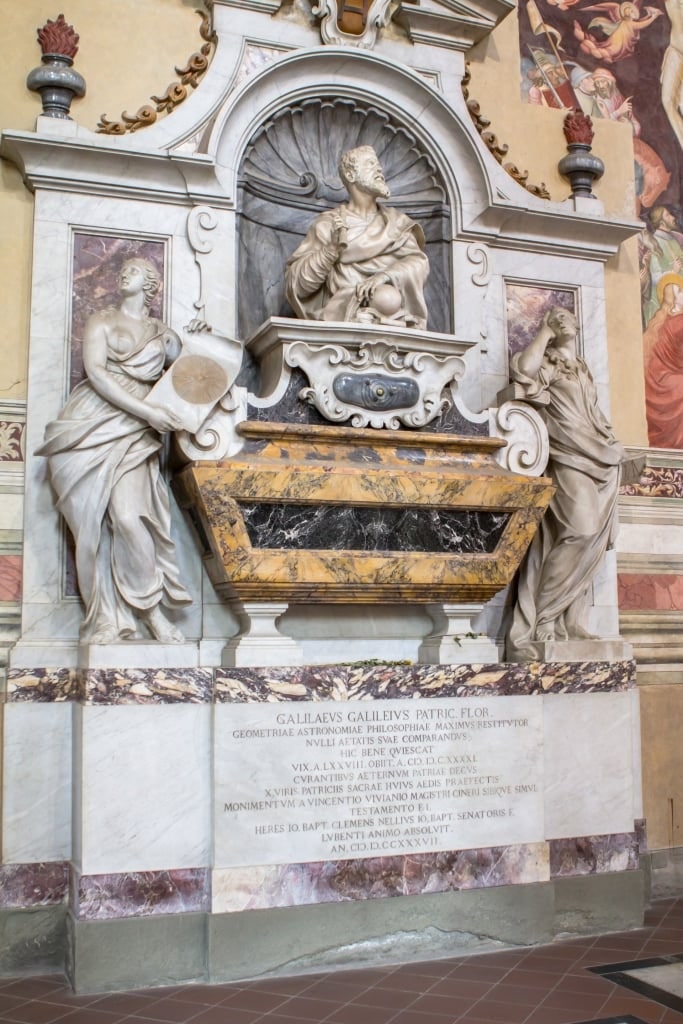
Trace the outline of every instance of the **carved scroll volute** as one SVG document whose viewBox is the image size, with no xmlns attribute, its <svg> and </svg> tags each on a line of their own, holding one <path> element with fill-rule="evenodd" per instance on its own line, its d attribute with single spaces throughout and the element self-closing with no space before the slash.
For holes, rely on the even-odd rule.
<svg viewBox="0 0 683 1024">
<path fill-rule="evenodd" d="M 206 265 L 206 258 L 212 251 L 214 247 L 214 239 L 212 235 L 218 224 L 218 220 L 214 210 L 207 206 L 197 206 L 192 209 L 187 220 L 187 234 L 189 243 L 195 255 L 195 261 L 199 269 L 200 285 L 199 297 L 193 303 L 199 319 L 206 320 L 207 288 L 208 269 Z"/>
<path fill-rule="evenodd" d="M 528 476 L 541 476 L 544 472 L 549 458 L 549 443 L 547 429 L 539 413 L 526 403 L 517 401 L 506 401 L 499 407 L 489 409 L 489 428 L 492 436 L 497 436 L 508 442 L 506 447 L 496 452 L 496 461 L 505 468 L 512 472 Z"/>
</svg>

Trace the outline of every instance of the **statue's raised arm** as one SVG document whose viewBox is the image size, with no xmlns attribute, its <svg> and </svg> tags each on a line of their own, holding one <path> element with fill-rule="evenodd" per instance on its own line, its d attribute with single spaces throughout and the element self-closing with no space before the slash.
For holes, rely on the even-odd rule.
<svg viewBox="0 0 683 1024">
<path fill-rule="evenodd" d="M 429 269 L 422 229 L 406 215 L 396 209 L 379 204 L 376 200 L 389 198 L 390 192 L 375 151 L 368 145 L 343 153 L 338 171 L 349 195 L 348 203 L 323 213 L 315 220 L 303 241 L 290 258 L 286 267 L 286 294 L 293 311 L 301 319 L 381 323 L 425 329 L 427 322 L 424 288 Z"/>
<path fill-rule="evenodd" d="M 532 644 L 558 641 L 594 639 L 584 625 L 591 584 L 604 555 L 615 539 L 620 468 L 624 453 L 598 403 L 597 389 L 590 371 L 577 352 L 578 323 L 574 314 L 560 306 L 547 312 L 533 341 L 510 361 L 512 377 L 522 387 L 526 400 L 537 405 L 548 429 L 550 454 L 546 474 L 552 477 L 556 490 L 520 570 L 516 605 L 508 637 L 508 659 L 519 661 L 538 659 L 539 651 Z"/>
</svg>

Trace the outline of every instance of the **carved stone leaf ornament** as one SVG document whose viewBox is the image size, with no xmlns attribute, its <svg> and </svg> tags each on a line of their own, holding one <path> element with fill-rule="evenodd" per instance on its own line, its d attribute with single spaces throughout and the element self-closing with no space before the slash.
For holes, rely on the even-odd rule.
<svg viewBox="0 0 683 1024">
<path fill-rule="evenodd" d="M 192 53 L 183 67 L 175 67 L 175 72 L 181 81 L 172 82 L 161 95 L 149 97 L 154 105 L 144 103 L 133 116 L 123 111 L 119 121 L 111 121 L 103 113 L 97 126 L 97 133 L 112 135 L 122 135 L 152 125 L 157 121 L 159 114 L 169 114 L 188 97 L 189 89 L 195 89 L 208 68 L 215 49 L 217 38 L 213 29 L 210 2 L 205 0 L 208 10 L 196 10 L 202 20 L 199 31 L 204 42 L 199 51 Z"/>
</svg>

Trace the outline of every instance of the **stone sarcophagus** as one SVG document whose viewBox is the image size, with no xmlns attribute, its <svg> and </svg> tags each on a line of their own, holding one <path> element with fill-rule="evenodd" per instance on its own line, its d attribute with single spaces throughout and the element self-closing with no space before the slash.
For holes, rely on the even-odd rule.
<svg viewBox="0 0 683 1024">
<path fill-rule="evenodd" d="M 399 603 L 485 601 L 510 582 L 553 492 L 548 479 L 511 474 L 495 462 L 496 451 L 505 445 L 500 439 L 402 431 L 353 430 L 323 425 L 245 421 L 238 429 L 245 442 L 240 454 L 224 461 L 198 463 L 183 470 L 176 482 L 183 503 L 192 508 L 211 555 L 207 564 L 215 586 L 223 595 L 248 600 Z"/>
</svg>

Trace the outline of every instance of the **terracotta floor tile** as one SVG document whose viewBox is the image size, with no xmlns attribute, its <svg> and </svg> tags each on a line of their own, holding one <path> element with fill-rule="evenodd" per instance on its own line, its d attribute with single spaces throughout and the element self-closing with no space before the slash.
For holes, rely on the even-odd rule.
<svg viewBox="0 0 683 1024">
<path fill-rule="evenodd" d="M 545 996 L 546 992 L 546 988 L 532 987 L 519 987 L 508 985 L 505 981 L 489 990 L 488 998 L 492 1001 L 497 1002 L 524 1005 L 531 1007 L 538 1006 Z"/>
<path fill-rule="evenodd" d="M 529 1014 L 530 1008 L 526 1005 L 507 1001 L 503 1002 L 495 1001 L 488 997 L 476 1003 L 471 1009 L 493 1021 L 503 1022 L 501 1024 L 521 1024 Z"/>
<path fill-rule="evenodd" d="M 457 978 L 451 977 L 436 982 L 429 990 L 429 994 L 438 995 L 451 995 L 476 1001 L 491 991 L 493 986 L 487 981 L 472 981 L 467 979 L 466 975 Z"/>
</svg>

